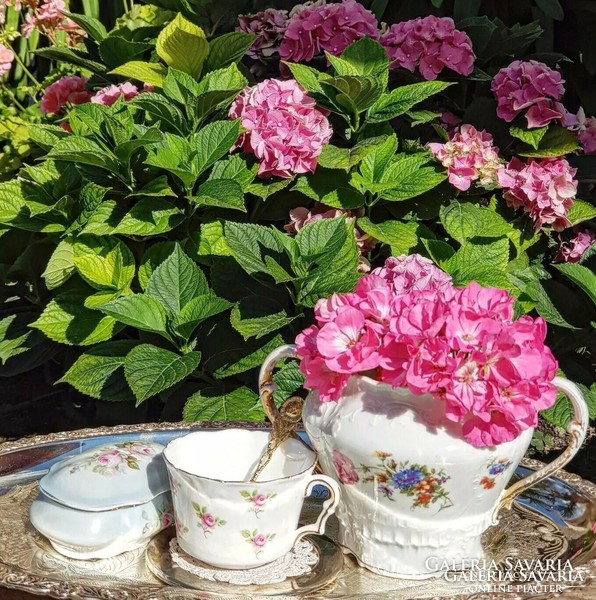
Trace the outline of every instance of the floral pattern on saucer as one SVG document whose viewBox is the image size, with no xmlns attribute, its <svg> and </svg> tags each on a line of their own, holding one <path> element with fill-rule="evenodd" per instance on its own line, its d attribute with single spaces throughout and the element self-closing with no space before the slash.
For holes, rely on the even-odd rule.
<svg viewBox="0 0 596 600">
<path fill-rule="evenodd" d="M 498 477 L 511 466 L 512 462 L 505 458 L 495 458 L 486 465 L 486 469 L 488 470 L 488 475 L 483 477 L 480 481 L 480 484 L 484 489 L 489 490 L 495 487 L 497 477 Z"/>
<path fill-rule="evenodd" d="M 226 525 L 226 521 L 218 517 L 211 514 L 208 510 L 206 506 L 201 506 L 197 503 L 193 503 L 192 506 L 198 518 L 198 526 L 202 528 L 205 538 L 212 534 L 217 527 L 221 527 Z"/>
<path fill-rule="evenodd" d="M 263 534 L 256 529 L 252 531 L 246 530 L 242 530 L 241 535 L 245 538 L 246 542 L 251 544 L 256 557 L 259 558 L 259 556 L 264 550 L 267 544 L 275 538 L 277 534 L 273 533 Z"/>
<path fill-rule="evenodd" d="M 131 470 L 140 470 L 139 462 L 139 458 L 152 458 L 158 454 L 156 449 L 142 442 L 124 442 L 103 446 L 101 450 L 91 455 L 87 460 L 76 465 L 71 468 L 70 473 L 74 473 L 82 469 L 88 469 L 103 476 L 113 476 L 119 474 L 123 474 Z"/>
<path fill-rule="evenodd" d="M 269 501 L 276 497 L 278 495 L 273 493 L 265 494 L 259 493 L 256 489 L 251 492 L 247 490 L 241 490 L 240 493 L 246 502 L 250 504 L 249 512 L 254 512 L 257 518 L 265 509 Z"/>
</svg>

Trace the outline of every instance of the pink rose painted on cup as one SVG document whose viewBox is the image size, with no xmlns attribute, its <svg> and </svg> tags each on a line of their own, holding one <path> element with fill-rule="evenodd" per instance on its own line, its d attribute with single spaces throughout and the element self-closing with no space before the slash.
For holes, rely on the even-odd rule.
<svg viewBox="0 0 596 600">
<path fill-rule="evenodd" d="M 203 531 L 205 537 L 213 533 L 216 528 L 224 526 L 226 521 L 210 513 L 206 506 L 201 506 L 196 503 L 193 503 L 193 508 L 198 518 L 198 525 Z"/>
<path fill-rule="evenodd" d="M 356 483 L 360 480 L 354 464 L 347 456 L 336 450 L 334 450 L 332 460 L 340 481 L 348 486 Z"/>
<path fill-rule="evenodd" d="M 250 530 L 242 530 L 241 534 L 245 539 L 246 542 L 251 544 L 255 553 L 255 556 L 258 558 L 263 551 L 266 545 L 275 538 L 276 534 L 272 533 L 265 534 L 257 532 L 259 530 L 248 531 Z"/>
<path fill-rule="evenodd" d="M 240 493 L 250 506 L 249 512 L 254 512 L 258 519 L 260 513 L 264 511 L 269 501 L 276 497 L 277 494 L 262 494 L 255 489 L 254 491 L 244 490 L 240 491 Z"/>
<path fill-rule="evenodd" d="M 259 494 L 253 498 L 252 501 L 255 506 L 260 507 L 264 506 L 265 505 L 267 501 L 267 497 L 263 494 Z"/>
</svg>

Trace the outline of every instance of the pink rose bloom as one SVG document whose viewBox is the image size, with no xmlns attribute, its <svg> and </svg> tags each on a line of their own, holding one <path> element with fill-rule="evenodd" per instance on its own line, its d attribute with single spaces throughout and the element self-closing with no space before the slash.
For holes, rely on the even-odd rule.
<svg viewBox="0 0 596 600">
<path fill-rule="evenodd" d="M 337 450 L 334 450 L 332 456 L 332 461 L 341 482 L 347 485 L 351 485 L 356 483 L 360 480 L 354 464 L 347 456 Z"/>
<path fill-rule="evenodd" d="M 517 60 L 499 71 L 495 76 L 491 84 L 491 89 L 498 103 L 497 116 L 510 123 L 522 110 L 527 109 L 526 116 L 529 128 L 543 127 L 553 121 L 561 120 L 564 116 L 560 106 L 556 101 L 560 100 L 564 93 L 564 81 L 559 73 L 543 63 L 534 60 L 526 61 Z"/>
<path fill-rule="evenodd" d="M 129 451 L 133 454 L 146 457 L 152 457 L 155 455 L 155 451 L 153 448 L 146 446 L 133 446 L 135 445 L 129 447 Z"/>
<path fill-rule="evenodd" d="M 126 102 L 136 97 L 140 93 L 137 87 L 129 82 L 117 85 L 111 85 L 99 91 L 91 98 L 91 102 L 109 106 L 111 106 L 122 96 Z"/>
<path fill-rule="evenodd" d="M 446 143 L 431 143 L 427 145 L 439 162 L 448 169 L 449 182 L 458 189 L 464 191 L 468 190 L 473 182 L 477 182 L 482 187 L 491 189 L 496 185 L 497 172 L 501 165 L 498 154 L 498 148 L 493 145 L 493 137 L 484 130 L 479 132 L 471 125 L 464 124 L 452 134 L 450 141 Z"/>
<path fill-rule="evenodd" d="M 208 513 L 205 513 L 201 515 L 201 522 L 204 527 L 208 529 L 210 529 L 215 528 L 216 524 L 216 520 L 214 516 Z"/>
<path fill-rule="evenodd" d="M 423 77 L 428 80 L 435 80 L 444 68 L 448 68 L 461 75 L 468 76 L 473 71 L 475 56 L 469 36 L 464 32 L 457 30 L 453 20 L 447 17 L 441 18 L 431 15 L 423 18 L 419 18 L 395 24 L 379 37 L 379 41 L 385 48 L 391 61 L 391 68 L 404 68 L 412 72 L 418 69 Z"/>
<path fill-rule="evenodd" d="M 290 18 L 283 40 L 279 49 L 279 53 L 282 60 L 293 62 L 306 62 L 310 61 L 321 52 L 326 51 L 335 56 L 339 56 L 350 44 L 367 35 L 376 39 L 378 26 L 375 16 L 355 0 L 344 0 L 340 3 L 328 4 L 323 1 L 292 11 Z"/>
<path fill-rule="evenodd" d="M 414 291 L 437 290 L 451 287 L 451 277 L 435 266 L 431 260 L 419 255 L 414 254 L 409 256 L 389 257 L 386 261 L 384 266 L 373 270 L 370 275 L 376 275 L 388 282 L 393 289 L 394 297 L 401 297 L 409 294 Z M 358 293 L 359 286 L 355 289 Z"/>
<path fill-rule="evenodd" d="M 263 534 L 259 534 L 254 537 L 250 540 L 255 548 L 261 548 L 265 546 L 267 542 L 267 537 Z"/>
<path fill-rule="evenodd" d="M 295 80 L 284 81 L 273 79 L 268 79 L 252 87 L 246 88 L 236 99 L 231 107 L 229 115 L 232 119 L 240 118 L 242 126 L 248 131 L 237 142 L 236 147 L 240 147 L 246 152 L 253 153 L 259 160 L 258 174 L 262 179 L 274 176 L 289 178 L 296 173 L 314 172 L 317 164 L 316 159 L 321 152 L 324 145 L 328 144 L 333 132 L 325 112 L 317 108 L 315 102 Z"/>
<path fill-rule="evenodd" d="M 286 30 L 289 19 L 287 11 L 270 8 L 252 15 L 243 15 L 239 16 L 239 25 L 236 27 L 236 31 L 252 34 L 256 34 L 257 38 L 247 53 L 251 58 L 258 59 L 266 58 L 278 53 L 278 50 Z"/>
<path fill-rule="evenodd" d="M 504 196 L 508 205 L 514 208 L 522 208 L 534 220 L 536 232 L 545 225 L 552 225 L 554 230 L 559 231 L 570 226 L 567 215 L 577 191 L 577 182 L 574 178 L 577 169 L 571 168 L 568 162 L 562 158 L 544 159 L 538 160 L 530 158 L 527 164 L 517 158 L 513 158 L 506 167 L 502 167 L 497 174 L 498 183 L 506 190 Z"/>
<path fill-rule="evenodd" d="M 556 256 L 552 262 L 561 262 L 576 263 L 580 262 L 585 253 L 592 247 L 596 240 L 596 234 L 589 230 L 580 230 L 577 226 L 572 231 L 577 235 L 568 241 L 560 241 Z"/>
<path fill-rule="evenodd" d="M 262 507 L 266 505 L 267 501 L 267 496 L 263 494 L 257 494 L 251 498 L 251 502 L 256 506 L 258 507 Z"/>
<path fill-rule="evenodd" d="M 12 50 L 4 45 L 0 43 L 0 77 L 4 76 L 10 72 L 14 58 L 14 54 Z"/>
<path fill-rule="evenodd" d="M 96 458 L 96 462 L 103 466 L 108 467 L 114 467 L 124 461 L 119 450 L 113 450 L 102 454 Z"/>
<path fill-rule="evenodd" d="M 87 78 L 76 76 L 65 76 L 48 86 L 45 90 L 40 105 L 41 111 L 46 114 L 59 114 L 67 104 L 76 105 L 82 104 L 88 102 L 91 98 L 92 94 L 85 88 L 87 82 Z"/>
</svg>

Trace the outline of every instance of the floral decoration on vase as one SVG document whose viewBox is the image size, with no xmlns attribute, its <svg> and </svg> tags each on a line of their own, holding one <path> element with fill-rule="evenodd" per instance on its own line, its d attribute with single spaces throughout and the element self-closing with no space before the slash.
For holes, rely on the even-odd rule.
<svg viewBox="0 0 596 600">
<path fill-rule="evenodd" d="M 296 342 L 301 371 L 306 377 L 306 387 L 317 391 L 321 402 L 341 401 L 342 392 L 352 375 L 365 375 L 377 381 L 408 389 L 414 395 L 430 394 L 443 403 L 446 419 L 460 424 L 463 437 L 473 446 L 492 446 L 515 439 L 522 431 L 537 426 L 538 412 L 553 405 L 556 396 L 553 382 L 558 364 L 545 343 L 546 327 L 544 319 L 525 316 L 514 320 L 514 298 L 505 290 L 480 286 L 475 281 L 460 289 L 454 286 L 449 275 L 434 266 L 429 259 L 415 255 L 387 258 L 384 266 L 361 278 L 353 293 L 334 294 L 315 305 L 316 323 L 297 336 Z M 341 471 L 345 471 L 345 461 L 340 462 Z"/>
<path fill-rule="evenodd" d="M 143 529 L 143 534 L 151 532 L 157 532 L 170 526 L 175 523 L 172 504 L 168 502 L 159 510 L 156 518 L 150 518 L 147 512 L 143 510 L 142 516 L 147 522 Z"/>
<path fill-rule="evenodd" d="M 246 542 L 251 544 L 253 548 L 256 557 L 258 558 L 265 548 L 266 545 L 276 537 L 275 533 L 262 534 L 256 529 L 251 531 L 249 530 L 242 530 L 241 535 L 245 538 Z"/>
<path fill-rule="evenodd" d="M 193 503 L 192 506 L 198 518 L 198 525 L 203 531 L 205 537 L 214 533 L 214 530 L 218 527 L 222 527 L 226 525 L 226 521 L 218 517 L 211 514 L 208 510 L 206 506 L 201 506 L 197 503 Z"/>
<path fill-rule="evenodd" d="M 487 490 L 491 489 L 495 486 L 496 478 L 504 472 L 511 466 L 512 462 L 504 458 L 499 459 L 495 458 L 489 462 L 486 468 L 488 471 L 488 475 L 483 477 L 480 481 L 480 485 Z"/>
<path fill-rule="evenodd" d="M 157 454 L 155 449 L 142 442 L 123 442 L 104 447 L 101 451 L 93 455 L 85 462 L 72 467 L 70 472 L 73 473 L 81 469 L 89 469 L 94 472 L 104 476 L 113 476 L 119 474 L 124 474 L 130 470 L 140 470 L 138 460 L 140 457 L 151 458 Z"/>
<path fill-rule="evenodd" d="M 271 500 L 277 496 L 277 494 L 273 493 L 264 494 L 260 493 L 256 489 L 251 491 L 245 490 L 239 492 L 249 505 L 249 512 L 254 512 L 257 518 L 265 509 L 270 500 Z"/>
</svg>

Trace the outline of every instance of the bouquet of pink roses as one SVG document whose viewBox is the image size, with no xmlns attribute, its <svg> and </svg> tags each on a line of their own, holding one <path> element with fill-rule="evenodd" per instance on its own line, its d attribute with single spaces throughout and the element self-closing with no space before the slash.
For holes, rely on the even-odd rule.
<svg viewBox="0 0 596 600">
<path fill-rule="evenodd" d="M 505 291 L 481 286 L 474 282 L 463 288 L 454 288 L 451 277 L 433 265 L 431 261 L 418 255 L 388 258 L 385 265 L 360 279 L 353 293 L 338 295 L 318 302 L 315 308 L 316 324 L 303 331 L 296 339 L 301 370 L 306 377 L 306 387 L 317 390 L 321 401 L 338 401 L 351 375 L 363 374 L 396 387 L 406 387 L 415 395 L 430 394 L 444 402 L 446 419 L 462 424 L 462 432 L 467 441 L 476 446 L 489 446 L 512 440 L 522 431 L 537 426 L 538 412 L 553 405 L 556 394 L 552 382 L 557 372 L 557 362 L 545 344 L 546 326 L 543 319 L 525 316 L 514 321 L 514 298 Z"/>
</svg>

